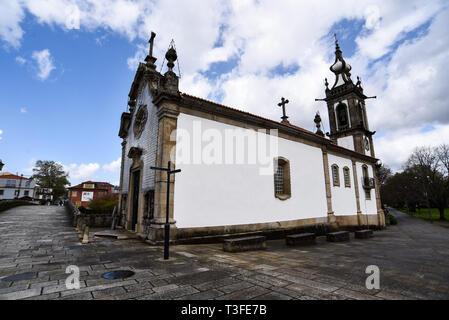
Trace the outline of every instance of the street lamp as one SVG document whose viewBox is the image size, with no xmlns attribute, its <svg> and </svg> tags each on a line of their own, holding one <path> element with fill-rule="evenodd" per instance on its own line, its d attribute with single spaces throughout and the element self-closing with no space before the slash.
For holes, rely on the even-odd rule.
<svg viewBox="0 0 449 320">
<path fill-rule="evenodd" d="M 3 168 L 4 164 L 0 158 L 0 172 Z"/>
</svg>

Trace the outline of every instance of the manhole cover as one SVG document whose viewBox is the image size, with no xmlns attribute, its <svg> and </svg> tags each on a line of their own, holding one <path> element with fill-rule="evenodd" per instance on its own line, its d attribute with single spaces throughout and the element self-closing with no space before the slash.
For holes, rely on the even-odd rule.
<svg viewBox="0 0 449 320">
<path fill-rule="evenodd" d="M 28 279 L 35 278 L 37 274 L 36 272 L 28 272 L 30 273 L 25 273 L 13 275 L 8 277 L 2 278 L 2 281 L 15 281 Z"/>
<path fill-rule="evenodd" d="M 133 276 L 135 274 L 133 271 L 127 270 L 118 270 L 109 272 L 103 274 L 102 277 L 106 279 L 121 279 Z"/>
</svg>

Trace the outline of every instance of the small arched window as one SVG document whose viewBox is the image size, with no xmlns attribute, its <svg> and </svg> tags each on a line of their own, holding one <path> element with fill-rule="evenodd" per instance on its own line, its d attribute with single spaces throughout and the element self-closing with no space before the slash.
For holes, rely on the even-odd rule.
<svg viewBox="0 0 449 320">
<path fill-rule="evenodd" d="M 274 159 L 274 185 L 275 197 L 281 200 L 285 200 L 291 197 L 291 192 L 290 171 L 290 167 L 289 160 L 283 157 L 279 157 Z"/>
<path fill-rule="evenodd" d="M 345 187 L 351 187 L 350 178 L 350 169 L 348 167 L 344 167 L 343 170 L 344 175 L 344 179 Z"/>
<path fill-rule="evenodd" d="M 338 124 L 338 128 L 341 130 L 342 129 L 348 128 L 349 124 L 347 108 L 346 104 L 342 103 L 339 103 L 336 108 L 336 112 Z"/>
<path fill-rule="evenodd" d="M 333 186 L 340 186 L 339 173 L 339 169 L 338 165 L 334 164 L 331 167 L 333 183 Z"/>
</svg>

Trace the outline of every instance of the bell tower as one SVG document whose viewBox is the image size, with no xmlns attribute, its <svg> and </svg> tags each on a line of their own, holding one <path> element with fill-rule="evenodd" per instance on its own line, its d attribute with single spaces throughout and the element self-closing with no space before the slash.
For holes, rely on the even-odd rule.
<svg viewBox="0 0 449 320">
<path fill-rule="evenodd" d="M 372 136 L 376 133 L 369 130 L 367 115 L 366 111 L 365 100 L 373 97 L 364 96 L 361 80 L 358 76 L 356 84 L 354 84 L 351 78 L 351 67 L 344 59 L 336 38 L 335 43 L 336 48 L 335 55 L 335 61 L 330 69 L 335 75 L 335 80 L 333 85 L 330 89 L 327 79 L 325 79 L 325 90 L 326 98 L 317 100 L 325 101 L 328 107 L 328 111 L 330 128 L 329 138 L 340 146 L 347 148 L 360 153 L 374 157 Z"/>
</svg>

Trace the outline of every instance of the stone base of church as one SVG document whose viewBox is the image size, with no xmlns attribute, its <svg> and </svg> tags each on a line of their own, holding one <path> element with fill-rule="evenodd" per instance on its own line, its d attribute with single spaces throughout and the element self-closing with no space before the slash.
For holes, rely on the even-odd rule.
<svg viewBox="0 0 449 320">
<path fill-rule="evenodd" d="M 262 235 L 266 236 L 268 240 L 275 239 L 282 239 L 289 235 L 299 233 L 314 233 L 318 236 L 324 235 L 330 232 L 334 232 L 340 230 L 354 231 L 368 228 L 376 230 L 384 227 L 379 221 L 378 215 L 347 215 L 343 216 L 332 216 L 332 220 L 327 217 L 304 219 L 277 222 L 236 225 L 207 227 L 187 228 L 176 228 L 173 224 L 170 230 L 170 242 L 173 244 L 190 244 L 213 243 L 221 242 L 226 239 L 251 235 Z M 154 228 L 149 233 L 147 243 L 159 245 L 163 243 L 164 239 L 164 228 Z"/>
</svg>

